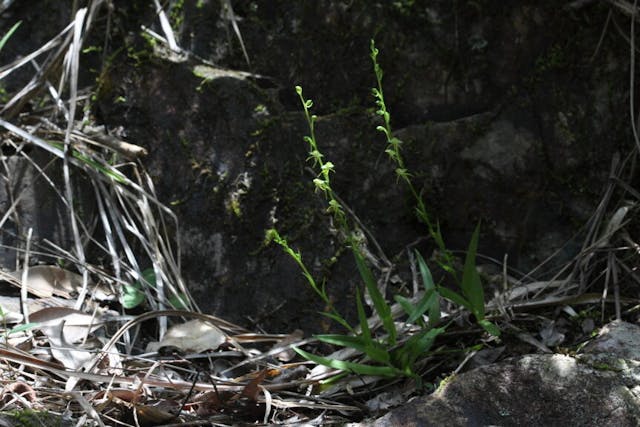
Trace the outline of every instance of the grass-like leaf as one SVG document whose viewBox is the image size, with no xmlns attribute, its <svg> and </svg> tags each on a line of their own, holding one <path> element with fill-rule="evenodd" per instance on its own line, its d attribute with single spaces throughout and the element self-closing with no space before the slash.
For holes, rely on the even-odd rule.
<svg viewBox="0 0 640 427">
<path fill-rule="evenodd" d="M 367 343 L 372 343 L 372 338 L 370 329 L 368 323 L 368 319 L 365 312 L 361 297 L 360 292 L 358 287 L 356 287 L 356 304 L 359 323 L 361 330 L 361 336 L 363 340 Z"/>
<path fill-rule="evenodd" d="M 8 334 L 11 334 L 25 331 L 31 329 L 40 325 L 40 323 L 29 322 L 31 323 L 22 324 L 15 327 L 8 331 Z"/>
<path fill-rule="evenodd" d="M 348 323 L 340 314 L 332 312 L 321 312 L 320 314 L 338 323 L 350 332 L 353 332 L 353 329 Z"/>
<path fill-rule="evenodd" d="M 372 340 L 367 340 L 360 336 L 358 337 L 335 334 L 316 335 L 315 337 L 319 340 L 331 344 L 351 348 L 360 351 L 376 362 L 387 364 L 390 362 L 390 356 L 387 350 L 379 343 Z"/>
<path fill-rule="evenodd" d="M 484 307 L 484 294 L 481 280 L 476 268 L 476 256 L 480 227 L 479 223 L 473 234 L 466 254 L 461 285 L 463 294 L 470 304 L 469 308 L 479 321 L 483 319 L 485 314 Z"/>
<path fill-rule="evenodd" d="M 424 329 L 422 330 L 408 339 L 403 346 L 397 349 L 393 352 L 392 359 L 396 367 L 401 370 L 407 375 L 412 374 L 412 369 L 416 361 L 427 352 L 430 350 L 437 336 L 444 332 L 446 328 L 435 328 L 430 330 Z"/>
<path fill-rule="evenodd" d="M 93 169 L 111 178 L 115 181 L 120 184 L 126 184 L 127 180 L 124 175 L 114 168 L 110 168 L 105 166 L 101 164 L 96 160 L 84 154 L 77 150 L 72 150 L 72 156 L 79 161 L 84 163 Z M 64 150 L 64 145 L 65 144 L 53 141 L 48 141 L 49 144 L 60 150 Z"/>
<path fill-rule="evenodd" d="M 501 333 L 499 328 L 494 324 L 486 319 L 482 319 L 478 321 L 478 324 L 490 334 L 496 337 L 499 337 Z"/>
<path fill-rule="evenodd" d="M 440 317 L 440 305 L 439 296 L 436 291 L 436 287 L 429 269 L 424 259 L 419 252 L 416 251 L 416 255 L 425 291 L 425 295 L 418 304 L 417 308 L 420 312 L 423 308 L 428 312 L 429 324 L 433 325 L 439 321 Z"/>
<path fill-rule="evenodd" d="M 404 310 L 408 315 L 407 323 L 414 323 L 420 319 L 422 315 L 429 311 L 429 320 L 430 324 L 436 323 L 439 318 L 439 307 L 438 296 L 434 288 L 425 293 L 419 301 L 414 305 L 411 300 L 399 295 L 394 296 L 395 301 L 399 303 Z M 437 305 L 437 310 L 434 310 L 434 305 Z"/>
<path fill-rule="evenodd" d="M 292 349 L 306 359 L 319 364 L 343 371 L 361 375 L 388 377 L 392 378 L 404 375 L 406 374 L 404 372 L 396 368 L 389 366 L 375 366 L 352 362 L 336 360 L 323 357 L 312 354 L 295 347 Z"/>
<path fill-rule="evenodd" d="M 7 42 L 9 39 L 18 28 L 21 25 L 22 21 L 19 21 L 11 27 L 0 40 L 0 50 L 2 50 L 4 46 Z"/>
<path fill-rule="evenodd" d="M 451 301 L 457 305 L 465 308 L 470 311 L 472 311 L 471 305 L 468 300 L 459 294 L 454 291 L 449 289 L 442 286 L 438 286 L 438 293 L 443 297 Z"/>
<path fill-rule="evenodd" d="M 370 269 L 366 264 L 362 256 L 356 248 L 353 251 L 360 274 L 366 286 L 373 303 L 375 310 L 382 320 L 383 326 L 389 336 L 388 341 L 390 345 L 395 345 L 397 337 L 397 333 L 389 305 L 378 289 L 376 281 Z"/>
<path fill-rule="evenodd" d="M 403 309 L 403 310 L 408 314 L 410 319 L 414 314 L 416 311 L 416 307 L 410 299 L 400 295 L 395 295 L 394 300 L 400 304 Z M 407 321 L 409 323 L 410 323 L 408 319 Z"/>
</svg>

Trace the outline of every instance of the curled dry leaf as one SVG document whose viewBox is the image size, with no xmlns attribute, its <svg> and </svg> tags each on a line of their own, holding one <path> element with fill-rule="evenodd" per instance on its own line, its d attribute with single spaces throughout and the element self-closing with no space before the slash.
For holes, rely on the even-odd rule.
<svg viewBox="0 0 640 427">
<path fill-rule="evenodd" d="M 260 390 L 259 387 L 264 380 L 267 374 L 267 370 L 264 369 L 258 373 L 245 387 L 242 392 L 242 396 L 246 397 L 253 401 L 257 401 Z"/>
<path fill-rule="evenodd" d="M 23 398 L 27 401 L 32 403 L 36 402 L 36 393 L 34 389 L 29 385 L 23 382 L 18 381 L 7 385 L 2 389 L 1 395 L 2 401 L 5 405 L 9 403 L 15 399 L 15 395 L 18 395 Z"/>
<path fill-rule="evenodd" d="M 91 333 L 104 326 L 105 322 L 101 317 L 91 315 L 75 309 L 64 307 L 49 307 L 30 314 L 30 322 L 37 324 L 33 327 L 38 329 L 46 335 L 50 343 L 52 355 L 67 368 L 75 370 L 90 362 L 94 356 L 90 349 L 75 344 L 84 340 Z"/>
<path fill-rule="evenodd" d="M 76 343 L 84 339 L 87 335 L 105 325 L 99 316 L 94 316 L 72 308 L 64 307 L 48 307 L 35 312 L 30 315 L 30 322 L 38 324 L 35 326 L 50 338 L 60 339 L 68 344 Z"/>
<path fill-rule="evenodd" d="M 154 352 L 163 347 L 175 347 L 186 352 L 194 352 L 199 353 L 208 350 L 215 350 L 228 339 L 223 331 L 210 323 L 199 319 L 195 319 L 184 323 L 172 326 L 160 342 L 151 342 L 147 345 L 146 352 Z"/>
</svg>

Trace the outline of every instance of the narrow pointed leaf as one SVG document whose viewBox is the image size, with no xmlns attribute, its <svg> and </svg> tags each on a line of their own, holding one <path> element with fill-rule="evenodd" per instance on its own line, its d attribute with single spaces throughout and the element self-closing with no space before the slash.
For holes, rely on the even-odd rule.
<svg viewBox="0 0 640 427">
<path fill-rule="evenodd" d="M 366 264 L 362 256 L 358 251 L 354 249 L 354 254 L 360 274 L 366 286 L 373 303 L 375 310 L 382 320 L 383 326 L 389 336 L 388 340 L 390 345 L 395 345 L 397 333 L 391 313 L 391 309 L 377 287 L 377 284 L 370 269 Z"/>
<path fill-rule="evenodd" d="M 335 321 L 345 328 L 350 332 L 353 332 L 353 328 L 349 325 L 347 321 L 338 314 L 330 312 L 321 312 L 320 314 L 326 317 Z"/>
<path fill-rule="evenodd" d="M 462 296 L 454 291 L 444 287 L 440 286 L 439 285 L 438 290 L 439 294 L 444 298 L 449 300 L 459 306 L 465 308 L 470 311 L 472 311 L 470 303 Z"/>
<path fill-rule="evenodd" d="M 18 28 L 21 25 L 22 21 L 18 21 L 17 23 L 13 25 L 11 29 L 0 39 L 0 50 L 1 50 L 9 39 Z"/>
<path fill-rule="evenodd" d="M 431 289 L 435 289 L 435 285 L 430 271 L 424 259 L 420 253 L 416 251 L 415 253 L 418 264 L 420 270 L 421 276 L 425 290 L 428 291 Z"/>
<path fill-rule="evenodd" d="M 428 312 L 429 322 L 430 326 L 436 324 L 440 318 L 440 296 L 435 290 L 436 288 L 430 271 L 424 259 L 419 252 L 416 251 L 416 256 L 421 274 L 426 293 L 423 299 L 418 304 L 418 312 L 424 308 Z M 430 291 L 434 291 L 432 295 L 429 294 Z"/>
<path fill-rule="evenodd" d="M 501 333 L 499 328 L 496 325 L 489 321 L 485 319 L 481 319 L 477 321 L 479 325 L 492 336 L 499 337 Z"/>
<path fill-rule="evenodd" d="M 414 313 L 411 315 L 407 321 L 409 323 L 413 323 L 428 311 L 429 313 L 429 322 L 432 324 L 438 321 L 440 313 L 439 300 L 439 296 L 435 290 L 436 289 L 431 289 L 426 292 L 416 305 Z"/>
<path fill-rule="evenodd" d="M 444 332 L 446 328 L 435 328 L 429 330 L 423 329 L 422 331 L 408 339 L 405 344 L 394 352 L 393 357 L 394 363 L 396 367 L 406 372 L 411 371 L 418 358 L 426 354 L 432 346 L 437 336 Z"/>
<path fill-rule="evenodd" d="M 389 352 L 379 343 L 370 340 L 368 342 L 361 337 L 357 337 L 337 334 L 326 334 L 324 335 L 318 335 L 314 337 L 321 341 L 335 345 L 352 348 L 365 354 L 374 361 L 387 364 L 390 360 Z"/>
<path fill-rule="evenodd" d="M 473 234 L 466 254 L 461 285 L 463 294 L 470 304 L 470 308 L 478 320 L 484 318 L 484 294 L 482 284 L 476 268 L 476 255 L 480 228 L 479 223 Z"/>
<path fill-rule="evenodd" d="M 400 304 L 403 309 L 411 319 L 412 315 L 413 316 L 416 311 L 416 308 L 410 299 L 407 298 L 400 295 L 394 295 L 394 300 Z"/>
<path fill-rule="evenodd" d="M 359 288 L 356 288 L 356 303 L 359 322 L 361 330 L 361 334 L 362 338 L 366 343 L 371 344 L 372 342 L 371 332 L 368 325 L 368 320 L 363 307 L 362 300 L 359 290 Z"/>
<path fill-rule="evenodd" d="M 342 361 L 336 360 L 314 355 L 298 348 L 294 347 L 294 350 L 299 354 L 306 359 L 322 365 L 343 371 L 360 375 L 364 375 L 386 377 L 395 377 L 403 375 L 403 372 L 393 367 L 387 366 L 374 366 L 352 362 Z"/>
</svg>

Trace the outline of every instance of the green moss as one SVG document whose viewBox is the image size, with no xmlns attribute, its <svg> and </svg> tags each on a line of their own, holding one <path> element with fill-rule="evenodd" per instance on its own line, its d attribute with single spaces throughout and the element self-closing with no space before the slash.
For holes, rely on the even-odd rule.
<svg viewBox="0 0 640 427">
<path fill-rule="evenodd" d="M 174 31 L 178 31 L 182 26 L 184 22 L 185 17 L 184 10 L 184 0 L 178 0 L 173 3 L 169 11 L 169 19 L 171 26 Z"/>
<path fill-rule="evenodd" d="M 457 377 L 455 376 L 457 375 L 453 374 L 446 377 L 442 380 L 440 382 L 436 390 L 436 393 L 443 390 L 444 388 L 445 387 Z"/>
<path fill-rule="evenodd" d="M 0 420 L 4 420 L 16 427 L 63 427 L 72 426 L 75 424 L 70 420 L 64 419 L 62 416 L 51 413 L 47 411 L 36 411 L 29 409 L 24 409 L 0 413 Z"/>
</svg>

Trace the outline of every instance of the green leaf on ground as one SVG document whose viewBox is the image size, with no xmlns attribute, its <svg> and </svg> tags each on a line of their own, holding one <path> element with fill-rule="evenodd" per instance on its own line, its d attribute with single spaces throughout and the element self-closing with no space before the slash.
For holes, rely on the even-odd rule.
<svg viewBox="0 0 640 427">
<path fill-rule="evenodd" d="M 314 355 L 298 348 L 294 347 L 293 349 L 299 354 L 306 359 L 322 365 L 343 371 L 361 375 L 365 375 L 387 377 L 397 377 L 405 374 L 398 369 L 388 366 L 375 366 L 345 361 L 336 360 Z"/>
</svg>

